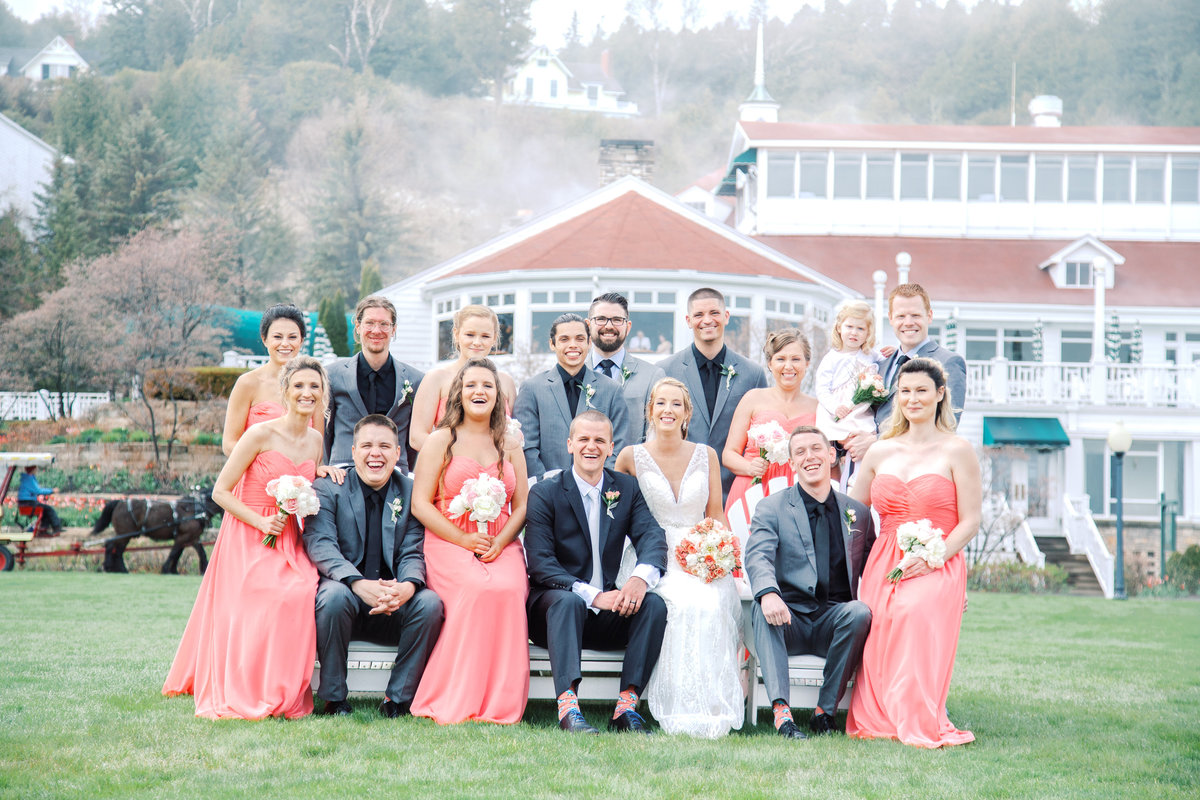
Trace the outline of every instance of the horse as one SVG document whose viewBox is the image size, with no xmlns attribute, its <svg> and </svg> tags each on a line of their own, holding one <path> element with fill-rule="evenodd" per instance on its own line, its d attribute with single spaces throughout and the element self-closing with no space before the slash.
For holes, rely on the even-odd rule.
<svg viewBox="0 0 1200 800">
<path fill-rule="evenodd" d="M 92 531 L 93 535 L 99 534 L 111 524 L 117 535 L 105 540 L 103 571 L 121 573 L 128 571 L 124 563 L 123 554 L 131 539 L 141 535 L 159 541 L 175 540 L 172 548 L 161 569 L 162 574 L 178 574 L 178 563 L 184 549 L 190 546 L 198 552 L 200 573 L 205 571 L 208 561 L 201 539 L 212 517 L 222 510 L 211 498 L 212 487 L 194 487 L 192 494 L 168 502 L 134 498 L 107 501 Z"/>
</svg>

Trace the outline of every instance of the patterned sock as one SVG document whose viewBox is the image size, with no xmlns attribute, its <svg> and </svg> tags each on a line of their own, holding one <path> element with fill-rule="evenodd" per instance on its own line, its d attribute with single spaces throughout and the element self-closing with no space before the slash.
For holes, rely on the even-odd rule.
<svg viewBox="0 0 1200 800">
<path fill-rule="evenodd" d="M 571 710 L 579 711 L 580 710 L 576 693 L 572 690 L 568 689 L 558 696 L 557 700 L 558 710 L 558 719 L 561 721 L 567 714 Z"/>
<path fill-rule="evenodd" d="M 774 725 L 777 730 L 785 721 L 794 722 L 790 707 L 782 701 L 775 701 L 772 706 L 774 718 Z"/>
<path fill-rule="evenodd" d="M 628 689 L 623 691 L 619 694 L 618 701 L 614 710 L 613 719 L 615 719 L 627 711 L 634 710 L 638 704 L 639 698 L 637 693 L 632 689 Z"/>
</svg>

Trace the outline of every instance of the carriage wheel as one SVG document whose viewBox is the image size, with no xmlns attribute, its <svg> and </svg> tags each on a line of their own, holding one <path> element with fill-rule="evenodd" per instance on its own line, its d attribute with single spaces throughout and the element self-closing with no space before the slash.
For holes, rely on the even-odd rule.
<svg viewBox="0 0 1200 800">
<path fill-rule="evenodd" d="M 6 547 L 0 544 L 0 571 L 11 571 L 14 567 L 14 560 L 11 551 Z"/>
</svg>

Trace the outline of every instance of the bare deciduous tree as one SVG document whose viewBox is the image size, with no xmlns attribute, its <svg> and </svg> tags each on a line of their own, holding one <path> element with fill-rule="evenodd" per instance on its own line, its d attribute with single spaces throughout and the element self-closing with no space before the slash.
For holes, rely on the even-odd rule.
<svg viewBox="0 0 1200 800">
<path fill-rule="evenodd" d="M 360 71 L 367 72 L 371 52 L 381 37 L 392 8 L 394 0 L 351 0 L 343 5 L 344 21 L 343 29 L 344 45 L 340 48 L 333 44 L 328 45 L 340 58 L 343 67 L 349 68 L 352 54 L 357 57 Z"/>
</svg>

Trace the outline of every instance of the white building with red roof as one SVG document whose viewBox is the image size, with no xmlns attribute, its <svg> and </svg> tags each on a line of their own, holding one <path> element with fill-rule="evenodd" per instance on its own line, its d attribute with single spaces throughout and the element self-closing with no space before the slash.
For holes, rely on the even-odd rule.
<svg viewBox="0 0 1200 800">
<path fill-rule="evenodd" d="M 505 82 L 503 97 L 505 103 L 558 109 L 599 113 L 609 116 L 630 117 L 638 115 L 638 105 L 625 99 L 625 91 L 612 72 L 609 52 L 603 51 L 600 63 L 565 62 L 545 46 L 536 46 L 525 53 L 520 64 L 512 70 Z"/>
</svg>

